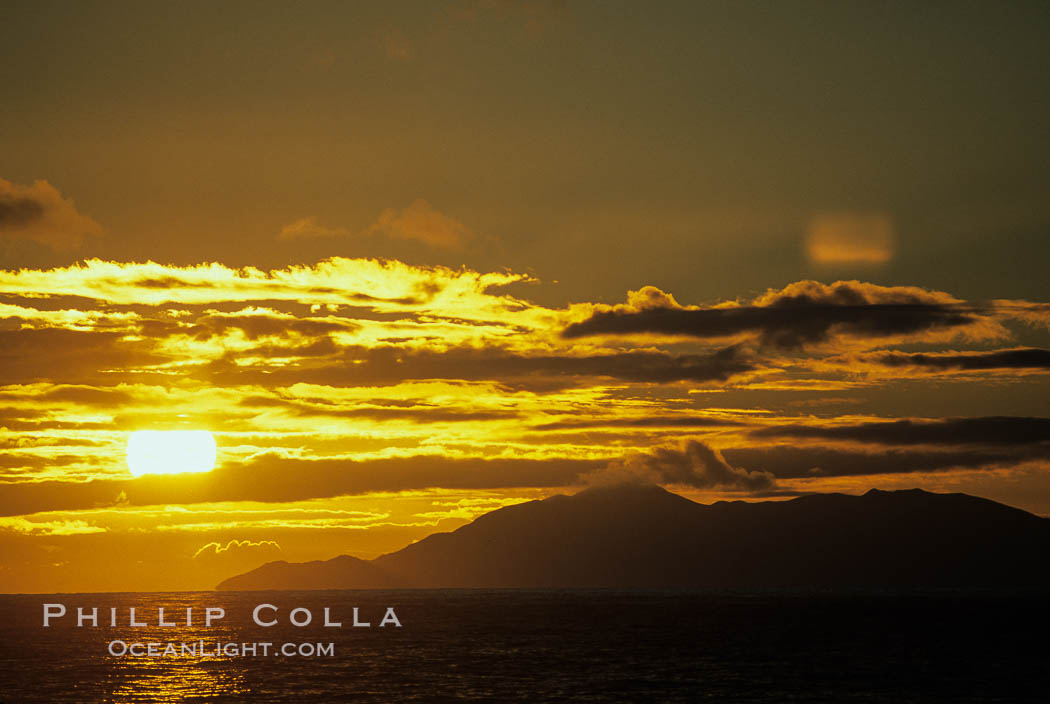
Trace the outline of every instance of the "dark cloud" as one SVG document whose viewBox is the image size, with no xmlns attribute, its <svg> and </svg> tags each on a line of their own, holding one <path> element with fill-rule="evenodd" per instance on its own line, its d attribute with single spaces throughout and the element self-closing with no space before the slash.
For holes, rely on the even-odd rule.
<svg viewBox="0 0 1050 704">
<path fill-rule="evenodd" d="M 322 337 L 303 341 L 281 342 L 267 343 L 255 346 L 243 354 L 247 356 L 266 359 L 279 358 L 327 358 L 338 356 L 342 348 L 329 337 Z M 231 360 L 241 356 L 238 354 L 229 354 L 219 362 L 228 364 Z"/>
<path fill-rule="evenodd" d="M 336 317 L 314 318 L 303 315 L 297 316 L 273 314 L 265 311 L 250 313 L 221 313 L 214 310 L 199 315 L 191 324 L 176 318 L 144 317 L 135 324 L 140 333 L 154 337 L 165 337 L 175 335 L 186 335 L 198 340 L 206 340 L 213 337 L 223 337 L 232 332 L 241 332 L 249 341 L 257 341 L 261 338 L 279 338 L 284 339 L 307 338 L 328 343 L 332 351 L 336 351 L 326 336 L 339 332 L 350 333 L 360 329 L 360 325 L 346 318 Z"/>
<path fill-rule="evenodd" d="M 93 430 L 112 429 L 113 425 L 109 422 L 89 421 L 81 422 L 52 420 L 45 412 L 26 409 L 0 409 L 0 427 L 10 432 L 29 431 L 36 433 L 58 430 Z"/>
<path fill-rule="evenodd" d="M 46 415 L 44 411 L 36 409 L 21 408 L 12 406 L 0 407 L 0 425 L 5 427 L 12 422 L 34 422 L 43 419 Z M 0 399 L 7 400 L 21 398 L 21 395 L 13 394 L 9 392 L 0 393 Z"/>
<path fill-rule="evenodd" d="M 240 330 L 248 340 L 256 340 L 261 337 L 288 337 L 295 335 L 306 337 L 319 337 L 338 332 L 352 332 L 360 329 L 359 325 L 345 319 L 290 318 L 263 314 L 237 315 L 208 314 L 197 319 L 192 326 L 182 331 L 198 339 L 206 339 L 213 336 L 221 336 L 232 330 Z"/>
<path fill-rule="evenodd" d="M 109 384 L 114 381 L 113 374 L 107 374 L 106 370 L 120 370 L 123 376 L 131 369 L 165 362 L 169 359 L 156 354 L 152 351 L 153 342 L 148 340 L 127 340 L 123 334 L 110 332 L 86 332 L 57 329 L 35 330 L 0 330 L 0 384 L 25 384 L 38 381 L 50 381 L 72 383 L 85 383 L 102 380 Z"/>
<path fill-rule="evenodd" d="M 858 282 L 839 282 L 830 286 L 809 281 L 793 284 L 780 291 L 771 292 L 755 300 L 752 305 L 710 308 L 691 308 L 669 305 L 674 301 L 669 296 L 658 300 L 660 305 L 624 306 L 595 313 L 587 320 L 569 325 L 562 333 L 563 337 L 574 338 L 595 335 L 617 335 L 647 333 L 686 336 L 705 339 L 728 337 L 746 333 L 756 334 L 761 344 L 782 349 L 791 349 L 825 341 L 834 334 L 881 338 L 970 325 L 983 321 L 980 312 L 943 294 L 905 287 L 881 287 Z"/>
<path fill-rule="evenodd" d="M 259 383 L 286 385 L 298 382 L 337 385 L 357 383 L 392 383 L 407 380 L 441 379 L 458 380 L 490 380 L 509 383 L 515 380 L 585 377 L 606 377 L 628 381 L 662 383 L 681 381 L 707 382 L 722 381 L 757 368 L 754 362 L 738 348 L 730 347 L 711 354 L 675 355 L 663 352 L 629 352 L 577 357 L 566 355 L 523 355 L 497 349 L 453 348 L 443 352 L 429 351 L 408 351 L 395 347 L 354 347 L 346 349 L 339 355 L 290 368 L 284 366 L 265 369 L 258 366 L 248 369 L 235 363 L 234 354 L 212 364 L 207 371 L 217 379 L 227 379 L 232 383 L 249 383 L 257 374 Z M 283 347 L 274 356 L 295 356 L 295 346 Z M 257 348 L 249 353 L 256 357 L 261 351 Z"/>
<path fill-rule="evenodd" d="M 390 403 L 380 407 L 363 404 L 353 407 L 329 402 L 325 403 L 265 396 L 251 396 L 241 400 L 240 405 L 248 407 L 272 407 L 281 408 L 298 417 L 327 417 L 348 418 L 387 421 L 397 420 L 417 423 L 510 420 L 521 417 L 518 411 L 475 411 L 467 409 L 459 409 L 420 403 L 410 403 L 400 407 L 390 407 Z"/>
<path fill-rule="evenodd" d="M 741 426 L 741 422 L 705 416 L 684 417 L 680 416 L 654 416 L 650 417 L 620 418 L 596 418 L 584 420 L 566 420 L 534 425 L 530 428 L 534 430 L 552 431 L 585 429 L 618 428 L 675 428 L 684 427 L 691 428 L 724 427 Z"/>
<path fill-rule="evenodd" d="M 776 483 L 773 475 L 766 471 L 751 471 L 729 463 L 720 452 L 697 440 L 691 439 L 676 447 L 657 447 L 648 452 L 612 462 L 606 467 L 587 476 L 590 483 L 616 483 L 628 481 L 686 486 L 705 489 L 720 489 L 753 491 L 768 491 L 774 488 Z"/>
<path fill-rule="evenodd" d="M 41 393 L 35 395 L 34 399 L 41 401 L 66 402 L 110 408 L 121 408 L 132 403 L 136 400 L 132 394 L 122 389 L 76 385 L 57 385 Z"/>
<path fill-rule="evenodd" d="M 0 454 L 0 476 L 4 477 L 4 481 L 30 473 L 34 474 L 49 467 L 80 464 L 95 467 L 105 466 L 106 461 L 103 457 L 93 456 L 82 457 L 74 454 L 44 455 L 12 451 L 5 451 Z M 85 446 L 79 443 L 69 443 L 70 446 L 76 445 Z"/>
<path fill-rule="evenodd" d="M 85 236 L 99 234 L 102 229 L 92 219 L 77 212 L 73 201 L 65 198 L 47 181 L 38 180 L 30 186 L 22 186 L 0 178 L 0 237 L 35 241 L 56 250 L 66 250 L 79 246 Z"/>
<path fill-rule="evenodd" d="M 841 476 L 848 477 L 870 475 L 944 471 L 956 468 L 973 469 L 988 469 L 1016 465 L 1022 462 L 1050 457 L 1045 447 L 1031 446 L 1018 451 L 1007 447 L 992 448 L 985 450 L 963 449 L 939 451 L 931 450 L 887 449 L 871 452 L 840 447 L 801 447 L 785 445 L 766 447 L 724 449 L 723 454 L 729 462 L 762 467 L 779 479 L 827 477 Z"/>
<path fill-rule="evenodd" d="M 172 276 L 159 276 L 157 277 L 140 277 L 132 280 L 128 283 L 132 286 L 150 289 L 164 290 L 171 289 L 189 289 L 206 290 L 218 288 L 216 284 L 212 282 L 192 281 Z"/>
<path fill-rule="evenodd" d="M 42 204 L 34 199 L 26 197 L 18 197 L 8 193 L 0 193 L 0 227 L 21 228 L 43 218 L 46 210 Z"/>
<path fill-rule="evenodd" d="M 433 456 L 418 456 L 365 461 L 337 459 L 308 460 L 289 458 L 270 452 L 236 466 L 224 466 L 207 473 L 151 476 L 124 479 L 98 480 L 80 483 L 48 481 L 32 483 L 5 484 L 0 492 L 0 515 L 18 515 L 51 510 L 72 510 L 124 504 L 136 506 L 240 501 L 285 502 L 382 491 L 391 492 L 435 488 L 466 489 L 498 489 L 532 487 L 555 488 L 580 485 L 583 475 L 596 469 L 603 463 L 589 460 L 455 459 Z"/>
<path fill-rule="evenodd" d="M 946 353 L 909 353 L 895 351 L 866 355 L 863 360 L 894 368 L 909 367 L 925 368 L 940 371 L 985 371 L 1003 369 L 1050 369 L 1050 350 L 1038 348 L 1017 348 L 974 353 L 968 352 Z"/>
<path fill-rule="evenodd" d="M 0 450 L 15 450 L 28 448 L 51 447 L 105 447 L 110 443 L 80 438 L 64 438 L 21 435 L 22 436 L 10 436 L 6 438 L 0 438 Z M 0 461 L 5 457 L 0 454 Z"/>
<path fill-rule="evenodd" d="M 803 439 L 827 439 L 891 445 L 1006 445 L 1014 447 L 1036 443 L 1050 443 L 1050 418 L 1026 417 L 978 417 L 945 419 L 933 421 L 904 419 L 899 421 L 826 426 L 812 425 L 784 425 L 761 428 L 750 432 L 751 437 L 789 437 Z M 1050 444 L 1045 449 L 1050 456 Z"/>
</svg>

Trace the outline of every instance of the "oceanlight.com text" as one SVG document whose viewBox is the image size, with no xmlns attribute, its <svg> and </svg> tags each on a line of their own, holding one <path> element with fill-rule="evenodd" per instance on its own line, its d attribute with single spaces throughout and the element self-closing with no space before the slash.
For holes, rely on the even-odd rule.
<svg viewBox="0 0 1050 704">
<path fill-rule="evenodd" d="M 202 640 L 177 642 L 128 642 L 121 640 L 109 641 L 107 648 L 109 655 L 120 658 L 129 657 L 206 657 L 221 658 L 244 657 L 333 657 L 335 653 L 334 643 L 306 642 L 277 644 L 270 642 L 211 642 Z"/>
</svg>

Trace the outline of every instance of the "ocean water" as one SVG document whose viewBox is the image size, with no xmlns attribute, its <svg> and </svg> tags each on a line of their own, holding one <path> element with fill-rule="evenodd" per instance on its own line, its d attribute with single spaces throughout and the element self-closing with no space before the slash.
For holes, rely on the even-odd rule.
<svg viewBox="0 0 1050 704">
<path fill-rule="evenodd" d="M 416 591 L 297 591 L 226 593 L 204 592 L 0 596 L 0 702 L 492 702 L 997 702 L 1050 701 L 1050 615 L 1045 594 L 756 593 L 576 590 L 420 590 Z M 150 642 L 157 643 L 158 656 L 112 655 L 110 650 Z M 77 607 L 98 608 L 100 627 L 76 626 Z M 256 656 L 211 652 L 227 643 L 256 643 Z M 69 613 L 42 627 L 44 603 L 63 603 Z M 261 613 L 264 621 L 276 616 L 280 623 L 264 628 L 252 622 L 252 610 L 261 603 L 278 607 Z M 167 643 L 197 645 L 197 654 L 160 655 Z M 309 609 L 313 622 L 300 628 L 288 621 L 293 608 Z M 225 608 L 225 618 L 205 627 L 204 608 Z M 378 625 L 388 607 L 392 607 L 402 627 Z M 157 626 L 158 606 L 177 626 Z M 149 626 L 128 625 L 129 607 Z M 323 626 L 325 607 L 342 628 Z M 353 607 L 370 628 L 353 627 Z M 118 608 L 118 626 L 109 626 L 110 608 Z M 185 609 L 192 608 L 193 624 L 185 625 Z M 261 643 L 273 644 L 264 656 Z"/>
</svg>

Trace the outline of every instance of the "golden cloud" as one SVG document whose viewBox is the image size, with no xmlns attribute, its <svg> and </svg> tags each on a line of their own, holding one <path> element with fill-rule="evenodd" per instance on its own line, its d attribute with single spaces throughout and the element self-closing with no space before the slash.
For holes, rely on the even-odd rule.
<svg viewBox="0 0 1050 704">
<path fill-rule="evenodd" d="M 202 556 L 218 556 L 224 553 L 249 549 L 281 550 L 280 546 L 277 542 L 270 540 L 253 541 L 249 540 L 239 540 L 235 539 L 229 541 L 224 545 L 217 542 L 211 542 L 204 545 L 194 553 L 193 558 L 196 559 Z"/>
<path fill-rule="evenodd" d="M 330 227 L 321 224 L 316 217 L 310 216 L 295 221 L 284 226 L 278 234 L 278 239 L 320 238 L 346 236 L 352 234 L 348 228 Z"/>
<path fill-rule="evenodd" d="M 402 210 L 389 208 L 381 212 L 374 223 L 357 233 L 347 227 L 336 227 L 322 224 L 316 216 L 304 217 L 282 226 L 277 239 L 288 240 L 362 236 L 385 236 L 393 239 L 417 241 L 431 247 L 447 249 L 459 249 L 476 238 L 476 234 L 463 223 L 435 209 L 425 200 L 419 198 Z"/>
<path fill-rule="evenodd" d="M 463 223 L 437 211 L 426 200 L 418 199 L 403 210 L 388 209 L 382 212 L 370 231 L 381 233 L 396 239 L 413 240 L 425 243 L 433 247 L 453 249 L 462 247 L 476 235 Z"/>
<path fill-rule="evenodd" d="M 37 521 L 18 516 L 0 518 L 0 529 L 25 535 L 42 536 L 65 536 L 104 533 L 107 529 L 79 520 L 51 521 Z"/>
<path fill-rule="evenodd" d="M 885 213 L 873 213 L 837 212 L 816 214 L 809 222 L 806 234 L 806 251 L 811 262 L 824 265 L 876 265 L 888 263 L 894 255 L 895 234 L 892 219 Z"/>
</svg>

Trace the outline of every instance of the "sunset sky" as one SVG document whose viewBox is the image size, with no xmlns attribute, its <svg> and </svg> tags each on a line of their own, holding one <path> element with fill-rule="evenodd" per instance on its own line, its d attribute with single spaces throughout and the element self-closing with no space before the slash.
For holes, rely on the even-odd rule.
<svg viewBox="0 0 1050 704">
<path fill-rule="evenodd" d="M 406 3 L 5 2 L 0 16 L 0 592 L 209 589 L 220 580 L 268 561 L 377 556 L 506 504 L 616 481 L 655 481 L 699 501 L 787 498 L 801 493 L 918 487 L 972 493 L 1050 516 L 1050 7 L 1044 2 L 478 2 Z M 206 472 L 132 477 L 126 459 L 129 435 L 140 430 L 205 430 L 217 444 L 217 468 Z"/>
</svg>

